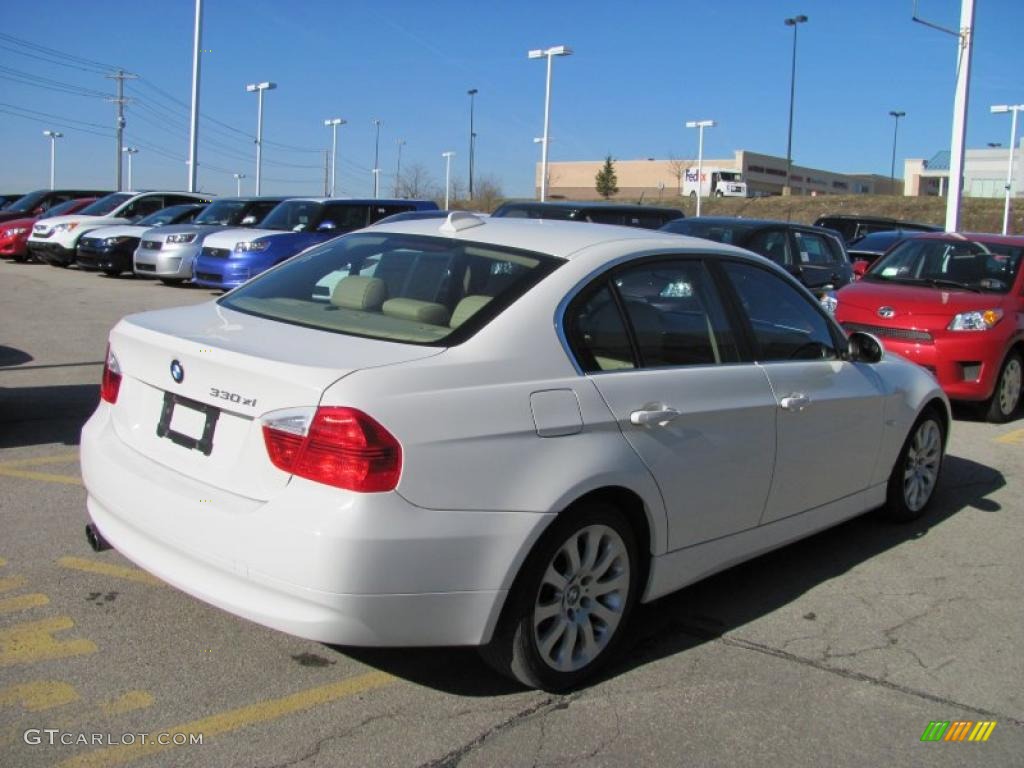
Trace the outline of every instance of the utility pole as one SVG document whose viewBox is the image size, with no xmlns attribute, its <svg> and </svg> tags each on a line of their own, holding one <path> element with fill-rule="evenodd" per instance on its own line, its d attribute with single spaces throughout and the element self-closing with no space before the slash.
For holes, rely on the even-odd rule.
<svg viewBox="0 0 1024 768">
<path fill-rule="evenodd" d="M 113 79 L 117 81 L 117 94 L 115 98 L 107 100 L 117 104 L 117 115 L 115 132 L 116 140 L 116 191 L 121 191 L 123 186 L 122 165 L 123 133 L 126 122 L 124 115 L 124 107 L 128 100 L 124 96 L 124 79 L 137 79 L 137 75 L 127 73 L 123 70 L 118 70 L 117 74 L 106 75 L 106 79 Z"/>
<path fill-rule="evenodd" d="M 333 196 L 333 190 L 329 191 L 330 173 L 330 162 L 329 160 L 331 153 L 328 149 L 322 150 L 324 157 L 324 180 L 323 193 L 324 197 Z"/>
<path fill-rule="evenodd" d="M 379 160 L 379 151 L 380 129 L 382 123 L 382 119 L 373 119 L 376 131 L 375 146 L 374 163 L 372 171 L 373 177 L 373 199 L 379 199 L 379 179 L 380 175 Z"/>
<path fill-rule="evenodd" d="M 201 36 L 203 0 L 196 0 L 195 14 L 192 88 L 190 130 L 189 167 L 188 192 L 195 192 L 197 180 L 197 151 L 199 124 L 200 70 Z"/>
<path fill-rule="evenodd" d="M 468 191 L 469 199 L 472 200 L 474 196 L 474 161 L 475 139 L 476 135 L 474 129 L 474 104 L 475 96 L 478 92 L 478 88 L 473 88 L 466 91 L 470 98 L 470 118 L 469 122 L 470 132 L 468 167 L 469 171 L 468 178 Z"/>
<path fill-rule="evenodd" d="M 403 138 L 397 141 L 397 154 L 396 171 L 394 189 L 394 196 L 396 199 L 400 197 L 400 180 L 401 158 L 402 148 L 406 142 Z"/>
</svg>

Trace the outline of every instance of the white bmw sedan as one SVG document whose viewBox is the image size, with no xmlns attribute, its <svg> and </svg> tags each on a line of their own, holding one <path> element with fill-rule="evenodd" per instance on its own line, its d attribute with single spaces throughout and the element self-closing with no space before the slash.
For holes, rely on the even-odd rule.
<svg viewBox="0 0 1024 768">
<path fill-rule="evenodd" d="M 883 351 L 873 336 L 844 334 L 804 288 L 768 260 L 725 245 L 669 234 L 602 225 L 478 217 L 456 212 L 446 219 L 397 222 L 346 235 L 305 252 L 210 303 L 127 316 L 111 331 L 99 407 L 83 429 L 81 451 L 93 547 L 110 546 L 188 594 L 261 624 L 318 641 L 359 646 L 478 645 L 491 663 L 529 685 L 557 691 L 576 686 L 611 656 L 633 608 L 732 565 L 873 509 L 897 521 L 920 516 L 937 486 L 950 420 L 948 402 L 930 373 Z M 326 300 L 316 288 L 326 275 L 336 275 Z"/>
</svg>

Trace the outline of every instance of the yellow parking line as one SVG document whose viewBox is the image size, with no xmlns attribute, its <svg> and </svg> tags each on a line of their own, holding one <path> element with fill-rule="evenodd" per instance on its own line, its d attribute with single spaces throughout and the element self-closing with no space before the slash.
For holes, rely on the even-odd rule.
<svg viewBox="0 0 1024 768">
<path fill-rule="evenodd" d="M 0 706 L 21 705 L 26 711 L 35 712 L 62 706 L 77 701 L 80 697 L 74 687 L 66 682 L 56 681 L 36 681 L 28 683 L 14 685 L 0 690 Z"/>
<path fill-rule="evenodd" d="M 79 638 L 67 640 L 59 640 L 54 637 L 55 633 L 73 628 L 75 624 L 71 618 L 66 616 L 59 616 L 39 621 L 23 623 L 0 631 L 0 668 L 20 664 L 29 664 L 45 660 L 50 660 L 95 653 L 98 647 L 91 641 Z"/>
<path fill-rule="evenodd" d="M 40 593 L 33 593 L 15 597 L 0 599 L 0 615 L 24 610 L 49 604 L 50 601 L 47 595 Z"/>
<path fill-rule="evenodd" d="M 57 559 L 56 564 L 60 567 L 122 579 L 152 585 L 161 586 L 163 582 L 146 572 L 136 568 L 116 565 L 95 560 L 67 556 Z"/>
<path fill-rule="evenodd" d="M 71 485 L 81 485 L 82 481 L 80 477 L 67 475 L 61 475 L 0 467 L 0 476 L 5 476 Z"/>
<path fill-rule="evenodd" d="M 176 726 L 152 731 L 154 740 L 144 744 L 140 742 L 128 745 L 118 745 L 88 752 L 61 762 L 58 768 L 100 768 L 124 764 L 180 745 L 156 743 L 155 733 L 182 734 L 202 734 L 204 739 L 259 723 L 266 722 L 349 696 L 360 694 L 388 685 L 396 679 L 387 673 L 376 671 L 286 696 L 226 711 Z"/>
<path fill-rule="evenodd" d="M 39 466 L 49 464 L 55 464 L 77 462 L 79 458 L 78 453 L 72 453 L 53 456 L 24 459 L 6 462 L 0 462 L 0 469 L 5 468 L 13 468 L 31 466 Z"/>
<path fill-rule="evenodd" d="M 1003 444 L 1009 444 L 1024 443 L 1024 429 L 1017 429 L 1019 430 L 1012 431 L 995 439 L 995 442 Z"/>
<path fill-rule="evenodd" d="M 114 700 L 100 705 L 100 710 L 104 715 L 111 716 L 125 713 L 141 709 L 147 708 L 153 704 L 155 700 L 152 694 L 146 691 L 140 690 L 134 690 L 126 693 Z"/>
</svg>

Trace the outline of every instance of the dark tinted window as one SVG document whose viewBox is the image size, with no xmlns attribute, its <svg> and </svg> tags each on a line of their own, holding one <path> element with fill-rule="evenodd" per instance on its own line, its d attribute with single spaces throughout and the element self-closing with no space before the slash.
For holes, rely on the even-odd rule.
<svg viewBox="0 0 1024 768">
<path fill-rule="evenodd" d="M 837 354 L 828 322 L 819 309 L 811 303 L 795 288 L 778 276 L 755 266 L 733 262 L 724 262 L 723 267 L 737 294 L 754 336 L 756 360 L 764 361 L 835 359 Z"/>
<path fill-rule="evenodd" d="M 610 288 L 605 284 L 588 295 L 581 301 L 574 303 L 571 313 L 567 320 L 570 338 L 582 368 L 587 371 L 601 371 L 631 369 L 636 367 L 632 346 L 621 314 Z"/>
<path fill-rule="evenodd" d="M 789 235 L 786 230 L 777 229 L 759 231 L 752 236 L 745 246 L 749 249 L 764 256 L 779 265 L 785 266 L 794 264 L 794 257 L 791 248 Z"/>
<path fill-rule="evenodd" d="M 320 202 L 301 200 L 289 200 L 281 203 L 261 222 L 260 228 L 284 231 L 310 231 L 319 217 L 323 206 Z"/>
<path fill-rule="evenodd" d="M 34 210 L 49 192 L 47 189 L 26 194 L 9 205 L 6 210 L 17 212 L 30 212 Z"/>
<path fill-rule="evenodd" d="M 48 209 L 40 218 L 49 218 L 62 215 L 74 209 L 79 202 L 77 199 L 73 199 L 62 202 Z"/>
<path fill-rule="evenodd" d="M 329 229 L 340 234 L 353 231 L 367 226 L 368 205 L 364 203 L 344 204 L 331 203 L 324 206 L 323 216 L 316 224 L 317 229 Z"/>
<path fill-rule="evenodd" d="M 134 196 L 130 193 L 116 192 L 101 198 L 80 211 L 81 215 L 94 215 L 101 216 L 109 213 L 122 204 Z"/>
<path fill-rule="evenodd" d="M 798 249 L 800 263 L 815 266 L 830 266 L 840 261 L 826 236 L 796 230 L 794 234 Z"/>
<path fill-rule="evenodd" d="M 165 200 L 162 195 L 144 197 L 135 201 L 119 214 L 120 217 L 126 218 L 134 221 L 160 210 L 166 206 Z"/>
<path fill-rule="evenodd" d="M 164 208 L 136 222 L 137 226 L 146 226 L 155 227 L 173 223 L 182 223 L 190 221 L 200 209 L 193 205 L 177 205 Z"/>
<path fill-rule="evenodd" d="M 399 204 L 376 204 L 370 206 L 370 224 L 375 223 L 389 216 L 414 210 L 414 206 Z"/>
<path fill-rule="evenodd" d="M 752 226 L 738 222 L 703 221 L 699 219 L 674 219 L 663 226 L 661 230 L 681 234 L 688 235 L 718 242 L 737 245 L 743 242 L 752 230 Z"/>
</svg>

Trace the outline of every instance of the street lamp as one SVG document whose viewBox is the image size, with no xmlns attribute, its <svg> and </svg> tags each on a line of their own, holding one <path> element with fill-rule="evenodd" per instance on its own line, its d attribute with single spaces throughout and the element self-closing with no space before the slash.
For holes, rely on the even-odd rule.
<svg viewBox="0 0 1024 768">
<path fill-rule="evenodd" d="M 397 155 L 396 170 L 394 188 L 394 198 L 400 198 L 400 173 L 402 148 L 407 142 L 403 139 L 397 139 Z"/>
<path fill-rule="evenodd" d="M 890 171 L 891 188 L 895 190 L 895 178 L 894 174 L 895 170 L 895 163 L 897 139 L 898 125 L 899 119 L 907 114 L 903 111 L 890 111 L 888 114 L 894 118 L 894 132 L 892 153 L 891 172 Z"/>
<path fill-rule="evenodd" d="M 546 49 L 535 49 L 528 51 L 528 58 L 533 59 L 547 58 L 547 70 L 544 115 L 544 123 L 543 136 L 541 142 L 542 146 L 541 175 L 541 188 L 540 201 L 545 202 L 547 194 L 547 174 L 549 134 L 551 88 L 552 72 L 552 61 L 554 56 L 567 56 L 573 54 L 571 49 L 564 45 L 551 47 Z"/>
<path fill-rule="evenodd" d="M 331 127 L 332 131 L 331 167 L 330 190 L 330 196 L 334 197 L 336 188 L 336 162 L 337 140 L 337 130 L 338 126 L 346 124 L 346 120 L 339 118 L 324 119 L 324 126 Z"/>
<path fill-rule="evenodd" d="M 450 198 L 450 175 L 451 159 L 456 153 L 453 151 L 448 151 L 441 154 L 446 161 L 445 186 L 445 210 L 449 210 Z"/>
<path fill-rule="evenodd" d="M 121 151 L 127 155 L 128 163 L 128 190 L 134 190 L 132 164 L 133 155 L 140 151 L 134 147 L 123 147 Z"/>
<path fill-rule="evenodd" d="M 48 130 L 44 130 L 43 135 L 49 138 L 51 143 L 50 162 L 50 179 L 49 188 L 52 190 L 55 186 L 55 147 L 56 139 L 61 138 L 65 135 L 61 132 Z"/>
<path fill-rule="evenodd" d="M 374 119 L 373 122 L 376 128 L 375 148 L 374 163 L 372 171 L 373 177 L 373 196 L 375 200 L 379 197 L 379 179 L 380 175 L 379 160 L 379 149 L 380 127 L 383 121 L 379 119 Z"/>
<path fill-rule="evenodd" d="M 475 96 L 479 89 L 473 88 L 466 91 L 470 98 L 469 145 L 468 172 L 468 191 L 469 199 L 472 200 L 474 195 L 474 188 L 473 184 L 474 174 L 474 151 L 475 147 L 474 116 L 474 108 Z"/>
<path fill-rule="evenodd" d="M 1018 112 L 1024 109 L 1024 104 L 1016 105 L 996 105 L 990 107 L 990 113 L 995 114 L 1012 113 L 1007 175 L 1002 233 L 1004 235 L 1008 234 L 1010 212 L 1013 181 L 1014 157 L 1016 146 L 1016 132 Z"/>
<path fill-rule="evenodd" d="M 686 128 L 696 128 L 699 132 L 698 159 L 697 180 L 697 193 L 696 216 L 700 216 L 702 193 L 702 166 L 703 144 L 704 128 L 716 127 L 717 123 L 712 120 L 702 120 L 700 121 L 686 121 Z"/>
<path fill-rule="evenodd" d="M 256 142 L 256 179 L 255 183 L 256 187 L 255 191 L 257 196 L 261 194 L 261 170 L 262 158 L 261 154 L 262 144 L 263 104 L 263 96 L 265 91 L 276 89 L 277 85 L 272 82 L 263 82 L 254 84 L 247 84 L 245 87 L 247 92 L 256 92 L 258 96 L 258 113 Z"/>
<path fill-rule="evenodd" d="M 234 173 L 233 176 L 236 181 L 236 196 L 241 196 L 241 180 L 247 177 L 244 173 Z"/>
<path fill-rule="evenodd" d="M 797 41 L 797 28 L 799 24 L 808 22 L 808 17 L 803 14 L 784 19 L 785 25 L 793 27 L 793 44 L 791 74 L 791 86 L 787 148 L 786 189 L 790 191 L 790 181 L 792 161 L 792 139 L 795 93 L 795 76 Z"/>
</svg>

